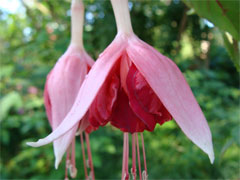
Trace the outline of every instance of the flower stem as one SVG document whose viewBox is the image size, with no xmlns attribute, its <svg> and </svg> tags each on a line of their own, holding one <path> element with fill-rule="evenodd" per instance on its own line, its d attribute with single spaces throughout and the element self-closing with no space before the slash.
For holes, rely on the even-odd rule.
<svg viewBox="0 0 240 180">
<path fill-rule="evenodd" d="M 72 0 L 71 9 L 71 44 L 72 44 L 82 49 L 83 47 L 83 41 L 82 36 L 83 32 L 84 16 L 84 6 L 82 0 Z"/>
<path fill-rule="evenodd" d="M 132 34 L 133 32 L 131 22 L 129 10 L 128 5 L 128 0 L 111 0 L 112 5 L 114 13 L 117 26 L 118 33 L 123 32 L 121 33 L 128 34 Z"/>
</svg>

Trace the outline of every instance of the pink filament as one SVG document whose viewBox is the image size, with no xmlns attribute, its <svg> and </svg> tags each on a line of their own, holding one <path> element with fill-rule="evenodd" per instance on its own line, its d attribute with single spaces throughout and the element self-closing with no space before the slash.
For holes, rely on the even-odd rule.
<svg viewBox="0 0 240 180">
<path fill-rule="evenodd" d="M 136 150 L 135 137 L 135 133 L 133 133 L 132 136 L 132 168 L 131 172 L 133 176 L 133 180 L 136 180 Z"/>
<path fill-rule="evenodd" d="M 92 177 L 92 180 L 95 180 L 94 171 L 93 162 L 92 161 L 91 150 L 90 145 L 89 134 L 85 132 L 85 138 L 87 146 L 88 160 L 89 158 L 89 165 L 91 170 L 90 174 L 91 172 L 90 176 Z"/>
<path fill-rule="evenodd" d="M 73 178 L 75 178 L 77 174 L 76 164 L 75 159 L 75 138 L 74 138 L 71 144 L 71 159 L 70 166 L 68 167 L 70 172 L 70 176 Z"/>
<path fill-rule="evenodd" d="M 72 146 L 71 159 L 71 164 L 73 167 L 74 170 L 76 168 L 75 157 L 75 138 L 72 142 Z"/>
<path fill-rule="evenodd" d="M 80 134 L 81 146 L 83 159 L 84 171 L 85 175 L 85 179 L 88 179 L 88 175 L 86 163 L 85 153 L 84 142 L 83 138 L 83 134 L 82 133 Z"/>
<path fill-rule="evenodd" d="M 141 167 L 140 153 L 139 146 L 138 135 L 136 132 L 135 137 L 136 135 L 137 149 L 138 161 L 139 175 L 139 179 L 142 180 Z"/>
<path fill-rule="evenodd" d="M 122 171 L 122 180 L 127 180 L 129 179 L 128 166 L 129 150 L 128 134 L 129 133 L 124 132 L 124 136 L 123 151 L 123 156 Z"/>
<path fill-rule="evenodd" d="M 68 171 L 69 161 L 68 163 L 69 159 L 69 150 L 68 148 L 66 157 L 65 170 L 65 180 L 69 179 L 68 178 Z"/>
<path fill-rule="evenodd" d="M 147 176 L 147 167 L 146 160 L 145 149 L 144 142 L 143 133 L 141 133 L 142 147 L 143 154 L 144 164 L 144 168 Z"/>
</svg>

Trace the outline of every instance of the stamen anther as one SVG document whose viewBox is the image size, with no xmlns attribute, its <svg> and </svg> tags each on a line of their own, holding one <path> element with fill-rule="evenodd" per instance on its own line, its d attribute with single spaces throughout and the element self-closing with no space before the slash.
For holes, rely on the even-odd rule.
<svg viewBox="0 0 240 180">
<path fill-rule="evenodd" d="M 70 165 L 69 170 L 71 178 L 75 178 L 77 175 L 77 171 L 76 167 L 75 167 L 72 165 Z"/>
<path fill-rule="evenodd" d="M 90 168 L 90 162 L 88 158 L 86 161 L 86 164 L 87 168 Z"/>
<path fill-rule="evenodd" d="M 93 180 L 93 175 L 91 170 L 90 172 L 87 180 Z"/>
<path fill-rule="evenodd" d="M 142 174 L 143 180 L 148 180 L 148 176 L 145 170 L 142 172 Z"/>
</svg>

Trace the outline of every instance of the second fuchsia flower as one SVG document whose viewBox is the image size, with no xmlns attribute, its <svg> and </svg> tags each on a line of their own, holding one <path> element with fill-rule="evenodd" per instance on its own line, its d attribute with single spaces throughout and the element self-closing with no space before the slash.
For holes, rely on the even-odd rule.
<svg viewBox="0 0 240 180">
<path fill-rule="evenodd" d="M 130 19 L 127 0 L 111 0 L 113 7 L 117 25 L 118 33 L 114 40 L 100 56 L 97 61 L 93 66 L 80 89 L 73 106 L 68 114 L 60 125 L 47 137 L 35 143 L 31 142 L 29 145 L 37 147 L 47 144 L 65 134 L 70 130 L 89 112 L 89 122 L 94 127 L 103 126 L 109 122 L 114 126 L 125 132 L 134 133 L 146 130 L 153 131 L 157 123 L 161 124 L 173 118 L 188 138 L 206 153 L 207 153 L 212 164 L 214 160 L 214 156 L 211 133 L 206 120 L 193 94 L 182 73 L 173 61 L 161 54 L 152 47 L 139 39 L 133 32 Z M 126 169 L 121 178 L 126 178 L 128 173 Z M 128 145 L 128 136 L 124 135 L 124 139 Z M 128 147 L 126 144 L 125 155 L 128 156 Z M 124 158 L 125 163 L 128 161 Z"/>
<path fill-rule="evenodd" d="M 70 110 L 74 102 L 80 88 L 87 74 L 91 68 L 94 63 L 93 59 L 88 55 L 84 49 L 82 39 L 83 24 L 84 20 L 84 7 L 82 1 L 78 0 L 73 0 L 71 7 L 71 42 L 67 50 L 61 57 L 57 62 L 54 67 L 48 75 L 44 91 L 44 100 L 47 116 L 50 124 L 54 132 L 61 123 Z M 86 131 L 85 135 L 87 146 L 89 162 L 92 164 L 89 141 L 89 137 L 88 133 L 95 129 L 95 128 L 90 125 L 87 115 L 80 119 L 82 119 L 80 123 L 75 125 L 74 127 L 62 136 L 54 141 L 53 143 L 55 159 L 55 168 L 57 168 L 62 158 L 67 150 L 66 161 L 66 172 L 65 179 L 67 179 L 68 175 L 67 171 L 69 170 L 72 178 L 76 177 L 77 173 L 76 165 L 75 160 L 75 137 L 78 130 L 80 132 L 80 136 L 83 153 L 84 153 L 84 147 L 82 131 Z M 93 167 L 91 164 L 91 172 L 90 176 L 94 179 Z M 85 173 L 86 179 L 88 175 L 87 171 L 85 166 Z M 84 164 L 86 167 L 86 163 L 84 159 Z"/>
</svg>

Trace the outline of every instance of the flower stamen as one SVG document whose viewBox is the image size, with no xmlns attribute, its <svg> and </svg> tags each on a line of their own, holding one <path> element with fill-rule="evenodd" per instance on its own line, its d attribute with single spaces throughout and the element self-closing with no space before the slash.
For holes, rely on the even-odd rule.
<svg viewBox="0 0 240 180">
<path fill-rule="evenodd" d="M 66 157 L 65 170 L 65 176 L 64 180 L 68 180 L 68 170 L 70 162 L 69 159 L 69 150 L 68 148 Z"/>
<path fill-rule="evenodd" d="M 75 159 L 75 139 L 74 139 L 71 144 L 72 145 L 71 149 L 72 147 L 71 158 L 71 163 L 69 167 L 70 175 L 72 178 L 75 178 L 77 174 L 76 164 Z"/>
<path fill-rule="evenodd" d="M 128 133 L 124 132 L 124 136 L 123 151 L 123 155 L 122 170 L 122 180 L 129 180 L 128 164 L 129 152 L 129 144 Z"/>
<path fill-rule="evenodd" d="M 145 151 L 144 140 L 143 133 L 141 133 L 142 146 L 143 156 L 144 162 L 144 166 L 146 177 L 148 176 L 147 172 L 147 168 L 146 157 Z M 144 172 L 144 171 L 143 170 L 143 172 Z"/>
<path fill-rule="evenodd" d="M 88 176 L 90 176 L 92 180 L 95 180 L 94 171 L 93 163 L 92 158 L 90 144 L 89 135 L 86 131 L 85 133 L 85 137 L 87 148 L 88 158 L 89 160 L 88 161 L 91 171 L 90 170 L 90 175 Z"/>
<path fill-rule="evenodd" d="M 136 150 L 135 137 L 135 133 L 133 133 L 132 136 L 132 165 L 131 172 L 133 179 L 134 180 L 136 180 Z"/>
<path fill-rule="evenodd" d="M 140 155 L 139 144 L 138 135 L 136 132 L 135 134 L 137 145 L 137 151 L 138 161 L 139 175 L 139 179 L 142 180 L 141 167 L 141 162 Z"/>
<path fill-rule="evenodd" d="M 88 179 L 88 175 L 86 163 L 85 152 L 84 144 L 83 135 L 84 134 L 80 133 L 81 148 L 82 149 L 83 163 L 84 167 L 85 179 Z"/>
</svg>

